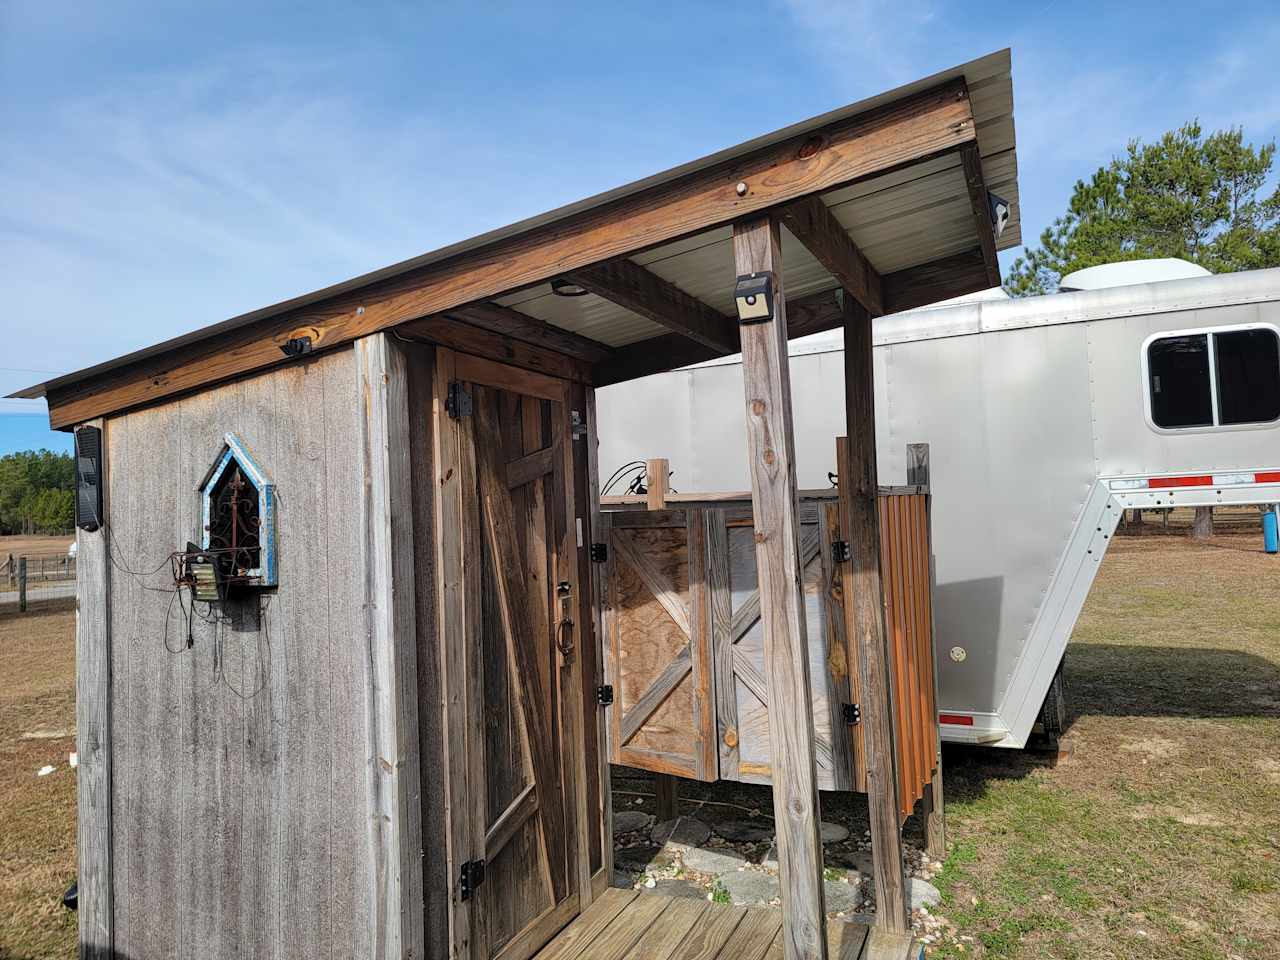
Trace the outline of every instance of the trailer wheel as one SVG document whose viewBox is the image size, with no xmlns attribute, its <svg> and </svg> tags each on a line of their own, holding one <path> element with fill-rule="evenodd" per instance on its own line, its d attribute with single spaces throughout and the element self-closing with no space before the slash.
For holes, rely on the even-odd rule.
<svg viewBox="0 0 1280 960">
<path fill-rule="evenodd" d="M 1037 722 L 1033 728 L 1033 733 L 1054 746 L 1064 732 L 1066 724 L 1066 696 L 1064 676 L 1065 657 L 1059 665 L 1047 692 Z"/>
</svg>

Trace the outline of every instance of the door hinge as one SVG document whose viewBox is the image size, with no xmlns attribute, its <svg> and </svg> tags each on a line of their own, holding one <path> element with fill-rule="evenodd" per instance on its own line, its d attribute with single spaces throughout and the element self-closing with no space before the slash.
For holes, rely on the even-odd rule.
<svg viewBox="0 0 1280 960">
<path fill-rule="evenodd" d="M 597 688 L 597 701 L 602 706 L 610 706 L 614 701 L 614 689 L 612 685 L 602 685 Z"/>
<path fill-rule="evenodd" d="M 462 864 L 460 882 L 460 900 L 465 901 L 470 899 L 475 890 L 483 883 L 485 876 L 485 859 L 478 859 Z"/>
<path fill-rule="evenodd" d="M 451 381 L 448 386 L 446 401 L 446 411 L 449 417 L 455 420 L 472 415 L 472 398 L 459 381 Z"/>
<path fill-rule="evenodd" d="M 848 540 L 833 540 L 831 545 L 833 562 L 838 563 L 842 563 L 850 561 L 851 557 L 851 549 Z"/>
<path fill-rule="evenodd" d="M 582 439 L 587 436 L 588 428 L 579 410 L 571 410 L 571 439 L 576 440 Z"/>
<path fill-rule="evenodd" d="M 594 563 L 608 563 L 608 547 L 607 543 L 599 542 L 593 542 L 590 546 L 590 560 Z"/>
<path fill-rule="evenodd" d="M 844 722 L 849 725 L 858 725 L 861 721 L 861 714 L 859 704 L 844 704 L 842 708 Z"/>
</svg>

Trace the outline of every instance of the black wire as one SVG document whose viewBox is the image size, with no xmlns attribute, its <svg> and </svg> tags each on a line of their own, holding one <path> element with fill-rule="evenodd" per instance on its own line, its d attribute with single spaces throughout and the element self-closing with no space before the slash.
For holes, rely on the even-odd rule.
<svg viewBox="0 0 1280 960">
<path fill-rule="evenodd" d="M 615 470 L 601 490 L 601 495 L 607 495 L 609 491 L 618 480 L 624 475 L 637 469 L 641 471 L 645 470 L 645 462 L 640 460 L 634 460 L 627 463 Z"/>
</svg>

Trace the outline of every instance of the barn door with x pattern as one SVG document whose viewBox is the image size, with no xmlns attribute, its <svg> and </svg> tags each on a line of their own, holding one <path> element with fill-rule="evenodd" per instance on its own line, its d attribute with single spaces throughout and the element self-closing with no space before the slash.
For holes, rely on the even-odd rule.
<svg viewBox="0 0 1280 960">
<path fill-rule="evenodd" d="M 468 670 L 468 807 L 472 860 L 461 869 L 470 907 L 471 957 L 516 960 L 530 956 L 578 912 L 585 868 L 579 858 L 582 704 L 574 611 L 580 582 L 572 480 L 573 451 L 563 383 L 457 355 L 454 412 L 474 456 L 474 487 L 463 511 L 473 528 L 473 554 L 462 561 L 476 568 Z"/>
<path fill-rule="evenodd" d="M 683 511 L 615 512 L 606 517 L 609 524 L 605 656 L 606 676 L 615 693 L 608 720 L 610 760 L 619 764 L 708 781 L 717 779 L 709 618 L 712 590 L 706 576 L 706 511 L 693 509 Z"/>
<path fill-rule="evenodd" d="M 710 560 L 713 582 L 727 578 L 729 596 L 721 614 L 712 618 L 717 668 L 717 721 L 720 738 L 721 778 L 763 783 L 770 781 L 769 707 L 753 525 L 749 509 L 716 511 L 718 519 L 712 525 Z M 812 502 L 802 505 L 800 539 L 818 780 L 822 789 L 852 789 L 852 749 L 844 709 L 848 696 L 848 670 L 838 578 L 831 554 L 837 523 L 836 511 Z"/>
</svg>

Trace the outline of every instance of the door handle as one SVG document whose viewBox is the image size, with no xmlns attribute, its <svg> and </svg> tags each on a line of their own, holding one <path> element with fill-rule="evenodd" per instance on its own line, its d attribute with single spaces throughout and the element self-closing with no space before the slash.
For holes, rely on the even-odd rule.
<svg viewBox="0 0 1280 960">
<path fill-rule="evenodd" d="M 573 620 L 571 615 L 573 598 L 572 585 L 569 581 L 561 580 L 556 587 L 556 595 L 560 608 L 560 615 L 556 628 L 556 644 L 562 656 L 566 659 L 570 658 L 574 649 Z"/>
</svg>

